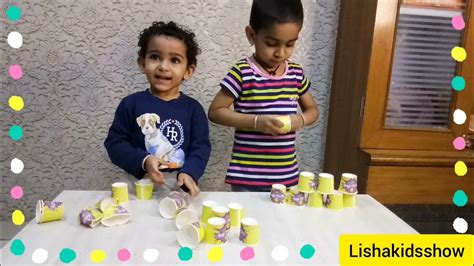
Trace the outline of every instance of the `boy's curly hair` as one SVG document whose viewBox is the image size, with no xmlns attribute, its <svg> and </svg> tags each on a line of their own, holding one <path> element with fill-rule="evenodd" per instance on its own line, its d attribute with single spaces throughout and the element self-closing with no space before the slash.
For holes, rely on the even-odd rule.
<svg viewBox="0 0 474 266">
<path fill-rule="evenodd" d="M 139 38 L 138 45 L 140 48 L 138 53 L 139 57 L 144 58 L 146 54 L 149 42 L 153 37 L 162 35 L 167 36 L 173 37 L 184 42 L 187 48 L 186 54 L 188 62 L 188 66 L 191 65 L 197 65 L 197 56 L 200 52 L 199 46 L 195 40 L 195 34 L 191 31 L 179 25 L 172 21 L 166 23 L 162 21 L 159 22 L 155 21 L 149 28 L 145 29 L 140 33 Z"/>
</svg>

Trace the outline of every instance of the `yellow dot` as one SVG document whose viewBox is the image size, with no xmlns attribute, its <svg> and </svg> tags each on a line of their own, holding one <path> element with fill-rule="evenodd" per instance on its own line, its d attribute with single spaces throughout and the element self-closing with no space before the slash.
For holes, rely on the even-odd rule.
<svg viewBox="0 0 474 266">
<path fill-rule="evenodd" d="M 107 255 L 104 250 L 93 250 L 90 256 L 91 261 L 95 263 L 100 263 L 104 261 L 106 259 Z"/>
<path fill-rule="evenodd" d="M 212 248 L 211 248 L 209 252 L 208 257 L 209 261 L 215 263 L 213 262 L 218 262 L 222 260 L 223 255 L 223 251 L 221 247 L 216 246 Z"/>
<path fill-rule="evenodd" d="M 455 165 L 455 172 L 458 176 L 462 176 L 466 175 L 467 171 L 467 167 L 465 163 L 462 161 L 457 161 Z"/>
<path fill-rule="evenodd" d="M 13 110 L 18 111 L 22 110 L 24 106 L 24 102 L 22 98 L 19 96 L 11 96 L 8 101 L 9 103 L 9 105 Z"/>
<path fill-rule="evenodd" d="M 22 211 L 18 210 L 15 210 L 12 214 L 12 222 L 16 225 L 22 225 L 24 223 L 25 219 L 25 217 Z"/>
<path fill-rule="evenodd" d="M 463 62 L 466 59 L 467 55 L 467 54 L 464 48 L 455 46 L 451 51 L 451 54 L 454 59 L 459 62 Z"/>
</svg>

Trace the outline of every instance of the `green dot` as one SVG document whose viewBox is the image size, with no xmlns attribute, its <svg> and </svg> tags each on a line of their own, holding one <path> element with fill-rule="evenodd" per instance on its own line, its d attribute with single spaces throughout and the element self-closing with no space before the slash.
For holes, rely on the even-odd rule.
<svg viewBox="0 0 474 266">
<path fill-rule="evenodd" d="M 309 244 L 307 244 L 303 246 L 300 251 L 300 255 L 305 259 L 309 259 L 313 256 L 315 252 L 315 248 L 311 245 Z"/>
<path fill-rule="evenodd" d="M 460 76 L 457 76 L 453 78 L 451 84 L 452 84 L 452 88 L 457 91 L 462 91 L 465 87 L 465 80 L 464 78 Z"/>
<path fill-rule="evenodd" d="M 466 194 L 463 190 L 457 190 L 454 195 L 453 198 L 453 202 L 456 206 L 461 207 L 465 206 L 467 204 L 468 200 L 468 198 Z"/>
<path fill-rule="evenodd" d="M 75 260 L 76 258 L 76 252 L 73 250 L 68 248 L 64 248 L 60 253 L 60 255 L 59 257 L 61 261 L 62 262 L 67 264 Z"/>
<path fill-rule="evenodd" d="M 16 125 L 12 125 L 9 131 L 9 134 L 12 140 L 17 141 L 21 139 L 23 135 L 23 131 L 21 127 L 21 126 Z"/>
<path fill-rule="evenodd" d="M 19 239 L 15 239 L 12 243 L 10 247 L 10 251 L 11 251 L 13 255 L 18 256 L 22 255 L 25 251 L 25 247 L 24 243 L 20 240 Z"/>
<path fill-rule="evenodd" d="M 10 5 L 6 11 L 6 14 L 9 20 L 14 21 L 18 21 L 21 17 L 21 9 L 18 7 L 14 5 Z"/>
<path fill-rule="evenodd" d="M 187 261 L 191 259 L 193 254 L 192 250 L 188 247 L 182 247 L 184 248 L 180 248 L 178 255 L 179 259 L 183 261 Z"/>
</svg>

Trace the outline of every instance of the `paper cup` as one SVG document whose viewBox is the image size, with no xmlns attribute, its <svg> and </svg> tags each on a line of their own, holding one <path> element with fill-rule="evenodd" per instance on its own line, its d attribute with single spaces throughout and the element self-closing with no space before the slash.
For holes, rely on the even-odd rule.
<svg viewBox="0 0 474 266">
<path fill-rule="evenodd" d="M 308 207 L 317 208 L 322 208 L 323 206 L 323 195 L 318 192 L 313 193 L 309 194 L 308 201 Z"/>
<path fill-rule="evenodd" d="M 207 224 L 207 220 L 212 217 L 214 216 L 212 209 L 213 208 L 217 206 L 217 203 L 213 201 L 208 200 L 203 202 L 201 217 L 201 222 L 205 224 Z"/>
<path fill-rule="evenodd" d="M 343 173 L 341 177 L 339 188 L 338 190 L 344 193 L 356 194 L 358 192 L 357 187 L 357 175 L 349 173 Z"/>
<path fill-rule="evenodd" d="M 154 187 L 152 182 L 148 179 L 142 179 L 136 182 L 135 181 L 136 195 L 137 199 L 140 200 L 150 200 L 152 197 L 153 193 L 153 189 Z"/>
<path fill-rule="evenodd" d="M 36 209 L 36 215 L 35 219 L 37 223 L 44 223 L 53 221 L 57 221 L 62 219 L 64 215 L 64 206 L 62 202 L 46 201 L 40 200 L 37 202 Z"/>
<path fill-rule="evenodd" d="M 192 249 L 196 248 L 201 241 L 203 240 L 205 233 L 205 229 L 203 224 L 199 222 L 195 222 L 193 223 L 187 224 L 181 227 L 178 232 L 178 240 L 179 244 L 183 247 L 188 247 Z"/>
<path fill-rule="evenodd" d="M 123 203 L 128 202 L 128 184 L 123 182 L 118 182 L 113 184 L 112 185 L 112 197 L 116 202 L 120 204 Z"/>
<path fill-rule="evenodd" d="M 111 205 L 104 211 L 103 216 L 101 222 L 103 225 L 108 227 L 121 225 L 125 224 L 131 220 L 131 215 L 123 206 L 119 205 Z"/>
<path fill-rule="evenodd" d="M 324 206 L 332 210 L 342 210 L 343 208 L 343 193 L 339 192 L 341 191 L 334 190 L 333 193 L 334 194 L 328 194 L 323 196 L 323 202 Z"/>
<path fill-rule="evenodd" d="M 259 238 L 259 226 L 256 220 L 252 218 L 244 218 L 242 220 L 240 232 L 239 239 L 244 245 L 249 246 L 254 246 L 258 245 L 260 241 Z"/>
<path fill-rule="evenodd" d="M 106 197 L 100 200 L 100 201 L 96 203 L 96 208 L 103 212 L 110 206 L 116 204 L 116 203 L 113 198 L 110 197 Z"/>
<path fill-rule="evenodd" d="M 241 224 L 241 220 L 244 216 L 244 212 L 243 207 L 241 204 L 237 203 L 231 203 L 227 205 L 230 210 L 230 227 L 233 228 L 239 228 Z"/>
<path fill-rule="evenodd" d="M 352 208 L 356 206 L 356 194 L 349 194 L 343 193 L 343 204 L 344 208 Z"/>
<path fill-rule="evenodd" d="M 224 218 L 217 217 L 213 217 L 209 219 L 208 220 L 208 224 L 205 231 L 205 239 L 206 243 L 211 244 L 222 244 L 226 242 L 227 240 L 227 235 L 226 222 Z"/>
<path fill-rule="evenodd" d="M 189 224 L 194 223 L 199 221 L 199 218 L 196 212 L 195 211 L 188 208 L 183 208 L 178 210 L 175 219 L 175 224 L 178 229 L 179 229 L 183 226 Z"/>
<path fill-rule="evenodd" d="M 229 230 L 230 228 L 230 210 L 228 207 L 222 206 L 217 206 L 213 208 L 212 209 L 214 217 L 219 217 L 225 219 L 226 223 L 226 229 Z"/>
<path fill-rule="evenodd" d="M 307 200 L 306 194 L 304 192 L 300 192 L 297 187 L 298 186 L 294 186 L 290 188 L 286 195 L 286 202 L 291 205 L 299 206 L 303 206 L 306 204 Z"/>
<path fill-rule="evenodd" d="M 304 171 L 299 174 L 298 185 L 298 190 L 302 192 L 308 193 L 312 193 L 315 192 L 318 186 L 318 179 L 317 177 L 316 179 L 314 174 L 310 172 Z"/>
<path fill-rule="evenodd" d="M 334 177 L 332 174 L 326 173 L 320 173 L 319 176 L 319 183 L 317 191 L 323 194 L 329 194 L 333 193 L 334 187 Z"/>
<path fill-rule="evenodd" d="M 282 204 L 283 204 L 285 199 L 286 193 L 286 186 L 282 184 L 273 184 L 272 187 L 270 194 L 270 198 L 273 203 Z"/>
<path fill-rule="evenodd" d="M 178 210 L 187 207 L 187 203 L 184 197 L 184 196 L 177 192 L 179 194 L 173 193 L 171 193 L 166 197 L 161 200 L 159 206 L 159 212 L 164 218 L 169 219 L 173 219 L 176 215 Z"/>
<path fill-rule="evenodd" d="M 278 116 L 276 119 L 283 123 L 283 127 L 279 128 L 284 132 L 282 133 L 287 133 L 291 131 L 291 119 L 289 115 L 284 115 L 286 116 Z"/>
<path fill-rule="evenodd" d="M 84 225 L 88 227 L 93 228 L 100 224 L 101 219 L 103 216 L 102 212 L 98 211 L 100 210 L 90 208 L 86 208 L 80 212 L 79 217 L 80 224 Z"/>
</svg>

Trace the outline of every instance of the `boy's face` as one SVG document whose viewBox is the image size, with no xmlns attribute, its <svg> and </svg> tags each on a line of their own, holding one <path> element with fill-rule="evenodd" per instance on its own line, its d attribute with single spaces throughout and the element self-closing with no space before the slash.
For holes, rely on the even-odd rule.
<svg viewBox="0 0 474 266">
<path fill-rule="evenodd" d="M 179 88 L 182 80 L 187 80 L 191 78 L 194 72 L 195 66 L 190 64 L 188 67 L 188 62 L 186 54 L 187 48 L 183 41 L 169 36 L 159 35 L 161 36 L 155 36 L 149 41 L 145 57 L 138 57 L 138 63 L 142 71 L 146 76 L 150 84 L 151 91 L 154 95 L 166 100 L 173 99 L 179 97 Z"/>
<path fill-rule="evenodd" d="M 256 33 L 250 26 L 246 26 L 246 34 L 250 43 L 255 45 L 255 54 L 260 63 L 264 63 L 263 67 L 272 69 L 278 66 L 290 57 L 302 26 L 302 24 L 297 22 L 277 24 L 269 28 L 263 28 Z"/>
</svg>

